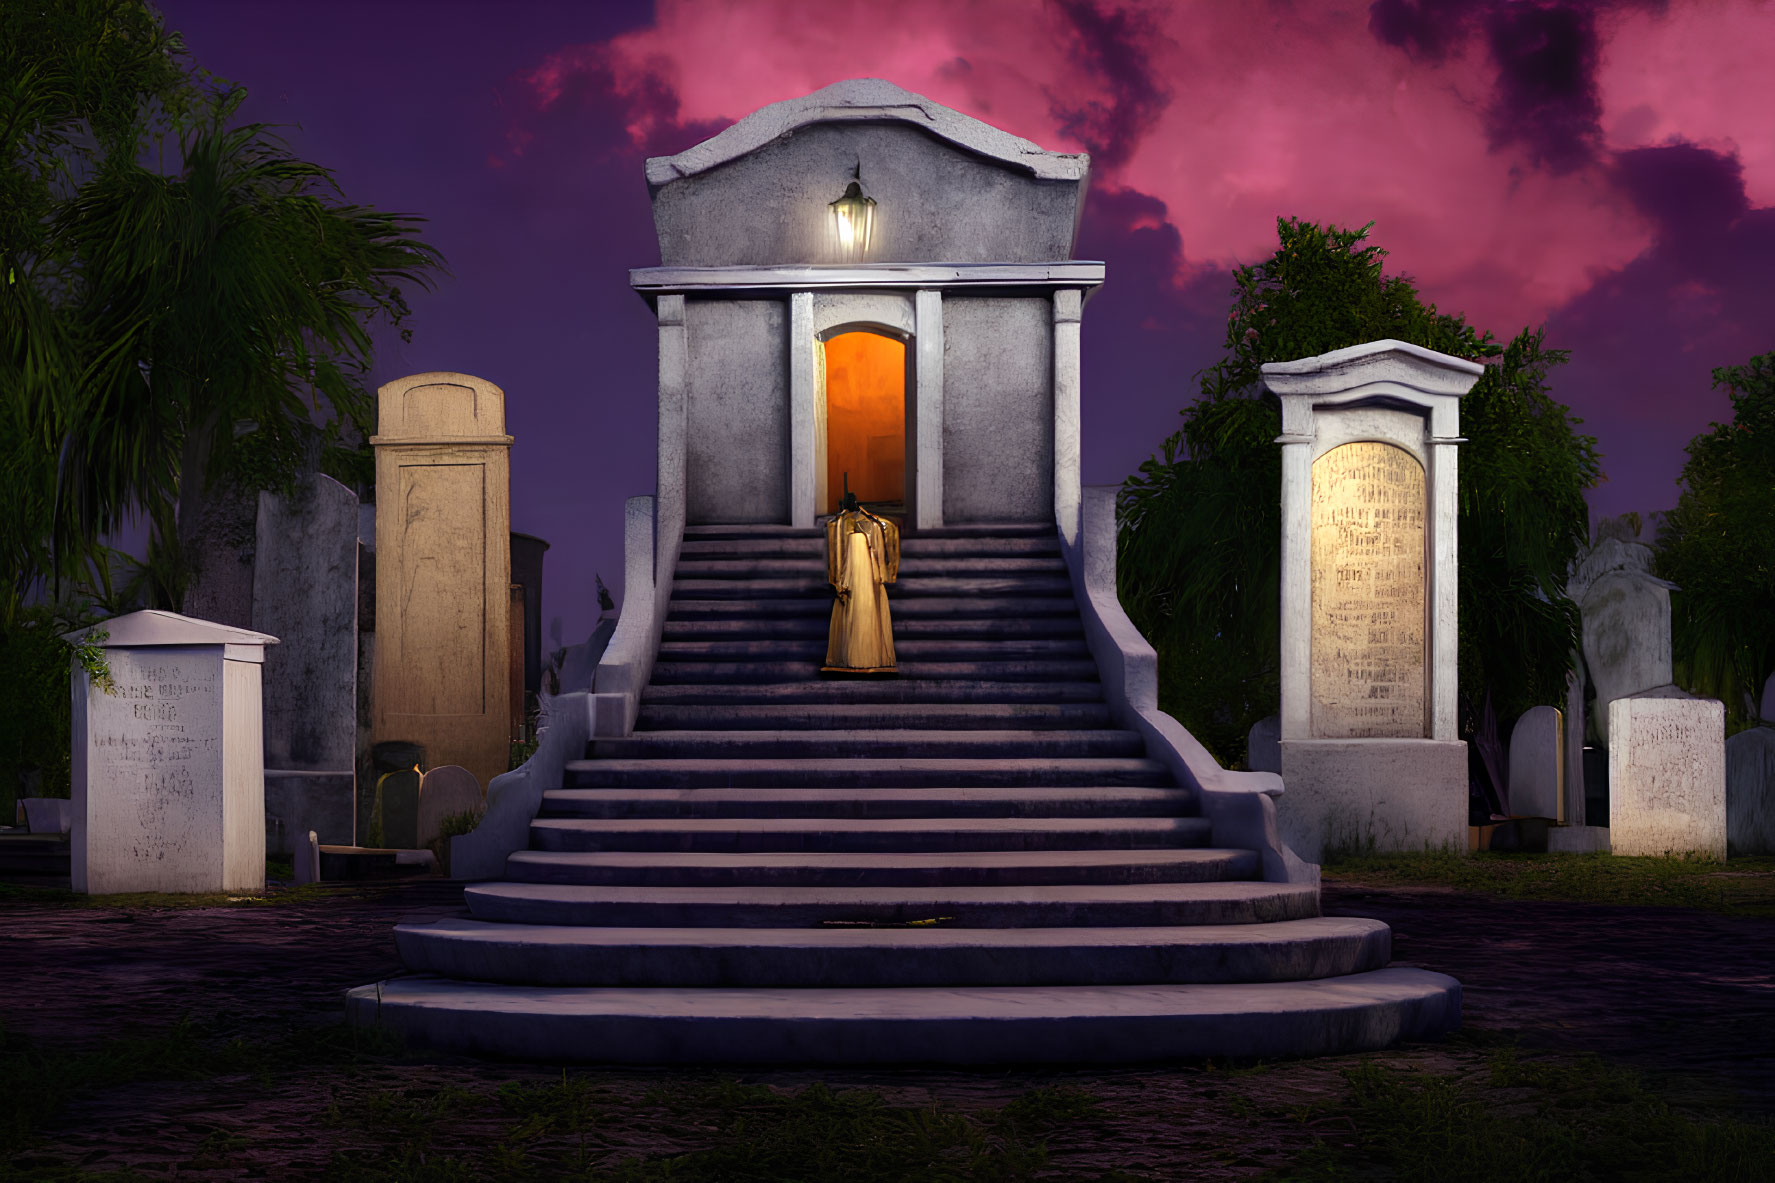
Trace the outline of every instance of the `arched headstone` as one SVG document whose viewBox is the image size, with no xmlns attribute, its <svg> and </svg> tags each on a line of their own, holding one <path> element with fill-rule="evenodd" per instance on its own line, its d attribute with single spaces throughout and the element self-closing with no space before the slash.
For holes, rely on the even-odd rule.
<svg viewBox="0 0 1775 1183">
<path fill-rule="evenodd" d="M 1725 743 L 1727 839 L 1728 857 L 1775 854 L 1775 727 L 1754 727 L 1733 735 Z"/>
<path fill-rule="evenodd" d="M 419 786 L 417 821 L 417 847 L 426 847 L 441 836 L 442 823 L 446 817 L 483 808 L 485 796 L 482 786 L 472 773 L 460 766 L 450 765 L 430 769 L 424 773 Z"/>
<path fill-rule="evenodd" d="M 1510 811 L 1517 815 L 1565 820 L 1561 815 L 1563 766 L 1563 721 L 1558 708 L 1543 705 L 1532 708 L 1517 720 L 1510 737 L 1508 785 Z"/>
</svg>

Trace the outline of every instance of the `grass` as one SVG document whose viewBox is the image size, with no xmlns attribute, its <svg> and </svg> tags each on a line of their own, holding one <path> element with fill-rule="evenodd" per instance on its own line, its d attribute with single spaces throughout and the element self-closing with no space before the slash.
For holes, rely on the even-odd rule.
<svg viewBox="0 0 1775 1183">
<path fill-rule="evenodd" d="M 1718 860 L 1698 857 L 1633 857 L 1604 854 L 1540 854 L 1480 852 L 1465 855 L 1439 852 L 1327 856 L 1326 880 L 1358 886 L 1433 886 L 1520 899 L 1564 900 L 1639 906 L 1682 906 L 1736 914 L 1775 915 L 1775 858 Z"/>
<path fill-rule="evenodd" d="M 1293 1165 L 1270 1176 L 1279 1182 L 1334 1183 L 1358 1179 L 1395 1179 L 1426 1183 L 1578 1183 L 1585 1181 L 1636 1183 L 1679 1179 L 1687 1183 L 1762 1183 L 1775 1161 L 1775 1128 L 1765 1122 L 1699 1116 L 1672 1106 L 1634 1072 L 1593 1058 L 1524 1060 L 1513 1047 L 1495 1051 L 1481 1073 L 1418 1073 L 1366 1061 L 1344 1072 L 1348 1096 L 1301 1110 L 1295 1119 L 1319 1131 L 1315 1145 Z"/>
</svg>

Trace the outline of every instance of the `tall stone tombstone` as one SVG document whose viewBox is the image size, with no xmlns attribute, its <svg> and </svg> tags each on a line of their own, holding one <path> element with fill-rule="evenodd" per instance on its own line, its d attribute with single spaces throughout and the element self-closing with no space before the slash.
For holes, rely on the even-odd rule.
<svg viewBox="0 0 1775 1183">
<path fill-rule="evenodd" d="M 1639 526 L 1632 514 L 1598 522 L 1592 546 L 1574 562 L 1566 593 L 1580 609 L 1582 651 L 1587 675 L 1595 692 L 1595 710 L 1588 726 L 1604 747 L 1609 746 L 1610 706 L 1615 700 L 1672 684 L 1671 593 L 1675 585 L 1652 575 L 1652 548 L 1639 540 Z"/>
<path fill-rule="evenodd" d="M 1402 850 L 1467 847 L 1467 749 L 1457 734 L 1457 459 L 1459 401 L 1483 372 L 1479 364 L 1397 341 L 1384 339 L 1293 362 L 1266 364 L 1262 378 L 1282 403 L 1281 772 L 1288 791 L 1277 805 L 1280 834 L 1303 858 L 1317 862 L 1328 848 Z"/>
<path fill-rule="evenodd" d="M 353 491 L 322 473 L 303 476 L 289 497 L 264 491 L 259 498 L 253 597 L 254 629 L 278 636 L 281 643 L 266 654 L 263 678 L 267 851 L 274 854 L 297 854 L 312 829 L 326 845 L 352 845 L 355 839 L 359 499 Z"/>
<path fill-rule="evenodd" d="M 512 439 L 505 431 L 503 391 L 483 379 L 456 373 L 425 373 L 396 380 L 380 387 L 378 433 L 375 438 L 377 496 L 373 740 L 409 740 L 423 745 L 432 764 L 461 764 L 484 783 L 508 769 L 509 755 L 510 634 L 509 451 Z"/>
<path fill-rule="evenodd" d="M 265 885 L 264 780 L 260 690 L 265 647 L 278 638 L 151 609 L 119 617 L 94 627 L 108 633 L 102 643 L 115 693 L 97 687 L 78 662 L 72 666 L 72 782 L 71 875 L 73 890 L 87 893 L 252 891 Z"/>
</svg>

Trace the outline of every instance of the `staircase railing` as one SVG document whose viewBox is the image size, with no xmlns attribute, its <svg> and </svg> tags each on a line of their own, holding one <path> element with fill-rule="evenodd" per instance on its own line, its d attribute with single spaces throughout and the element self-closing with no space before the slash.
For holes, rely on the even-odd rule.
<svg viewBox="0 0 1775 1183">
<path fill-rule="evenodd" d="M 1120 726 L 1142 733 L 1150 755 L 1166 764 L 1181 785 L 1197 790 L 1203 815 L 1212 823 L 1216 845 L 1259 851 L 1266 882 L 1319 882 L 1319 865 L 1305 862 L 1281 840 L 1277 829 L 1275 800 L 1285 789 L 1277 773 L 1226 770 L 1177 720 L 1157 708 L 1157 653 L 1130 621 L 1119 602 L 1116 577 L 1117 539 L 1116 486 L 1091 486 L 1083 491 L 1077 542 L 1070 543 L 1062 530 L 1062 545 L 1091 652 L 1097 664 L 1110 712 Z"/>
</svg>

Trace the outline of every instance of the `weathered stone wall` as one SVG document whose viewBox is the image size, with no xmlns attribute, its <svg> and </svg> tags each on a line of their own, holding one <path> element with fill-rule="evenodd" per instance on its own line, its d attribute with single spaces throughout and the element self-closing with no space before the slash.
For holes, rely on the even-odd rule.
<svg viewBox="0 0 1775 1183">
<path fill-rule="evenodd" d="M 655 188 L 653 210 L 663 266 L 703 266 L 811 264 L 835 262 L 828 239 L 829 207 L 861 169 L 861 186 L 877 203 L 871 262 L 1034 262 L 1069 258 L 1083 187 L 1077 180 L 1044 180 L 966 150 L 911 126 L 858 121 L 803 126 L 742 158 Z"/>
<path fill-rule="evenodd" d="M 1052 520 L 1054 423 L 1052 380 L 1052 302 L 1038 297 L 974 297 L 951 295 L 943 300 L 943 509 L 945 523 Z"/>
<path fill-rule="evenodd" d="M 688 523 L 785 523 L 789 512 L 788 306 L 782 300 L 687 300 L 685 314 L 689 351 L 687 417 L 686 513 Z"/>
</svg>

